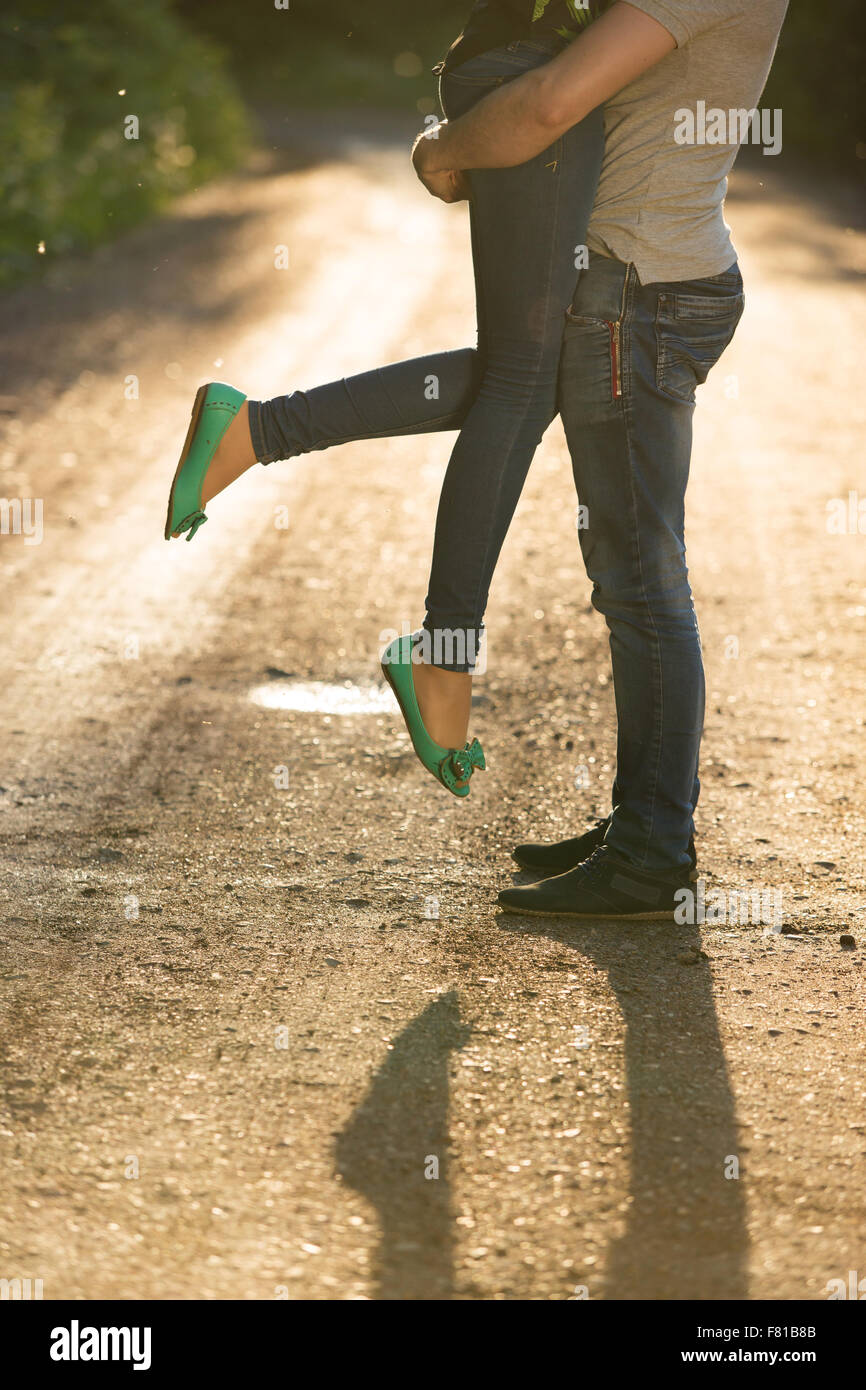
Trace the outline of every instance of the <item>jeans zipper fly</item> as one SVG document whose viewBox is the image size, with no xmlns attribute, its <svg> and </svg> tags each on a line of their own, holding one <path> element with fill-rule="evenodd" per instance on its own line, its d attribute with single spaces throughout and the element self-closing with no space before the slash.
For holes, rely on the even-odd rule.
<svg viewBox="0 0 866 1390">
<path fill-rule="evenodd" d="M 614 402 L 620 399 L 622 395 L 621 352 L 620 321 L 606 321 L 609 330 L 612 392 L 612 398 Z"/>
</svg>

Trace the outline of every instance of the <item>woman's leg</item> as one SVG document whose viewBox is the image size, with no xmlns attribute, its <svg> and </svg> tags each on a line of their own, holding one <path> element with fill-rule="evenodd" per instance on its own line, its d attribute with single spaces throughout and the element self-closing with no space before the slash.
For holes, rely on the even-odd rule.
<svg viewBox="0 0 866 1390">
<path fill-rule="evenodd" d="M 210 466 L 202 491 L 203 506 L 258 461 L 266 464 L 352 441 L 460 429 L 476 394 L 479 380 L 478 353 L 472 348 L 424 355 L 270 400 L 245 402 L 224 436 Z"/>
<path fill-rule="evenodd" d="M 222 468 L 218 454 L 210 471 L 218 482 L 210 496 L 258 459 L 263 463 L 352 440 L 461 428 L 440 497 L 425 624 L 431 639 L 429 659 L 415 671 L 419 705 L 430 735 L 445 746 L 462 746 L 468 724 L 471 681 L 491 577 L 537 444 L 556 412 L 556 389 L 564 316 L 576 280 L 578 248 L 583 248 L 603 151 L 603 119 L 598 110 L 541 155 L 514 169 L 472 172 L 471 219 L 480 349 L 434 354 L 266 402 L 253 402 L 226 435 Z M 494 87 L 550 59 L 531 44 L 516 43 L 477 58 L 443 80 L 445 114 L 456 118 Z"/>
<path fill-rule="evenodd" d="M 425 625 L 431 636 L 432 664 L 448 671 L 471 672 L 494 568 L 536 447 L 555 414 L 558 371 L 565 316 L 577 278 L 577 248 L 583 247 L 603 152 L 602 112 L 597 110 L 538 157 L 516 168 L 470 172 L 473 245 L 479 304 L 481 369 L 479 389 L 451 455 L 439 504 Z M 446 113 L 456 118 L 502 78 L 497 74 L 485 88 L 482 82 L 484 62 L 489 56 L 495 73 L 503 49 L 447 75 L 443 82 Z M 522 51 L 534 67 L 527 45 L 514 45 L 515 57 Z M 474 81 L 460 79 L 470 69 Z"/>
<path fill-rule="evenodd" d="M 513 169 L 472 171 L 470 207 L 478 315 L 481 370 L 478 391 L 451 456 L 440 499 L 424 624 L 427 639 L 413 677 L 421 713 L 428 731 L 442 746 L 462 748 L 468 735 L 472 680 L 491 577 L 536 447 L 555 414 L 559 359 L 567 309 L 577 277 L 577 251 L 584 243 L 603 153 L 603 120 L 599 110 L 537 158 Z M 456 75 L 443 78 L 443 104 L 449 117 L 457 117 L 490 88 Z M 494 85 L 501 81 L 501 63 L 511 54 L 533 66 L 540 60 L 525 45 L 489 55 Z M 483 75 L 488 54 L 467 65 L 475 79 Z"/>
<path fill-rule="evenodd" d="M 428 354 L 264 402 L 250 401 L 250 431 L 257 460 L 265 464 L 352 441 L 460 429 L 478 388 L 478 356 L 472 348 L 458 350 Z"/>
<path fill-rule="evenodd" d="M 255 462 L 268 463 L 355 440 L 462 429 L 483 385 L 486 407 L 473 417 L 473 435 L 481 446 L 491 408 L 495 414 L 501 399 L 506 410 L 527 410 L 523 429 L 538 440 L 555 412 L 555 378 L 564 309 L 576 279 L 575 247 L 583 242 L 602 154 L 601 112 L 597 112 L 565 136 L 549 153 L 517 169 L 473 173 L 472 232 L 480 348 L 434 353 L 266 401 L 249 401 L 239 412 L 213 459 L 202 494 L 205 503 Z M 447 109 L 454 117 L 502 82 L 552 57 L 520 42 L 475 59 L 448 77 Z M 492 533 L 484 535 L 482 571 L 491 573 L 534 449 L 534 443 L 518 469 L 508 467 Z M 472 461 L 476 448 L 467 442 L 451 463 L 437 526 L 434 577 L 449 560 L 441 535 L 465 499 L 457 477 L 467 453 Z M 495 471 L 502 438 L 487 451 L 488 472 Z M 462 607 L 478 609 L 477 595 Z M 541 205 L 532 210 L 523 203 L 535 200 Z M 489 576 L 480 585 L 485 599 Z"/>
</svg>

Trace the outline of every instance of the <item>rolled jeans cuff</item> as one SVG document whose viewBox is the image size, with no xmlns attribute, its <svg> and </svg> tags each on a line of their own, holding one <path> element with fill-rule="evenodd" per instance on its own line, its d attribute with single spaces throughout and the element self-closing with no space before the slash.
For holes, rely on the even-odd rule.
<svg viewBox="0 0 866 1390">
<path fill-rule="evenodd" d="M 458 673 L 475 674 L 479 664 L 479 655 L 484 631 L 483 627 L 467 627 L 454 620 L 443 620 L 428 613 L 423 624 L 421 640 L 423 645 L 421 655 L 424 663 Z"/>
<path fill-rule="evenodd" d="M 267 465 L 278 460 L 280 456 L 275 453 L 269 453 L 266 446 L 262 424 L 262 405 L 261 401 L 248 400 L 248 419 L 250 435 L 254 453 L 259 463 Z"/>
</svg>

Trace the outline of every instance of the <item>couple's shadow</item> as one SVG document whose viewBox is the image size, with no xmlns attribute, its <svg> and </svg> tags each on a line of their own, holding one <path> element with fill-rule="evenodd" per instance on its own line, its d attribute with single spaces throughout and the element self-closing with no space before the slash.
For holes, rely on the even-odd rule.
<svg viewBox="0 0 866 1390">
<path fill-rule="evenodd" d="M 678 958 L 701 946 L 697 929 L 662 923 L 575 923 L 501 913 L 490 926 L 524 935 L 544 934 L 604 970 L 621 1009 L 625 1033 L 625 1077 L 629 1110 L 630 1197 L 625 1232 L 608 1247 L 604 1281 L 589 1287 L 590 1297 L 614 1300 L 745 1299 L 746 1224 L 740 1180 L 729 1175 L 739 1155 L 735 1109 L 715 1011 L 709 962 L 702 957 L 687 965 Z M 449 1070 L 471 1033 L 461 1017 L 458 994 L 453 990 L 435 999 L 400 1033 L 336 1142 L 337 1167 L 345 1182 L 365 1195 L 378 1211 L 382 1234 L 375 1271 L 379 1299 L 453 1299 L 456 1231 L 450 1176 Z M 576 1097 L 572 1117 L 579 1128 L 584 1107 L 599 1107 L 599 1095 Z M 580 1211 L 576 1206 L 575 1262 L 579 1269 Z M 578 1158 L 591 1160 L 598 1156 L 588 1147 Z"/>
<path fill-rule="evenodd" d="M 523 935 L 544 934 L 605 970 L 622 1014 L 625 1031 L 625 1076 L 630 1128 L 630 1200 L 625 1232 L 609 1248 L 603 1289 L 590 1289 L 590 1296 L 616 1300 L 742 1299 L 747 1297 L 746 1254 L 748 1245 L 744 1198 L 738 1173 L 741 1163 L 735 1108 L 713 997 L 710 962 L 700 954 L 692 964 L 679 959 L 701 951 L 698 929 L 669 923 L 570 922 L 566 919 L 526 917 L 502 913 L 497 925 Z M 576 1122 L 584 1105 L 598 1105 L 598 1096 L 585 1096 L 574 1113 Z"/>
</svg>

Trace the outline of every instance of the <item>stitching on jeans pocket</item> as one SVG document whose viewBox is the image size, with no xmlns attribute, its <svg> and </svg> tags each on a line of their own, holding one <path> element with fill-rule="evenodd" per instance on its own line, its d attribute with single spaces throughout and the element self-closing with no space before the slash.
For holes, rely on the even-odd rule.
<svg viewBox="0 0 866 1390">
<path fill-rule="evenodd" d="M 729 319 L 739 303 L 745 299 L 743 294 L 712 296 L 661 293 L 658 297 L 657 311 L 656 315 L 657 321 L 712 321 Z"/>
<path fill-rule="evenodd" d="M 739 294 L 710 300 L 697 296 L 659 295 L 655 324 L 656 344 L 656 387 L 665 394 L 676 401 L 690 403 L 694 401 L 696 387 L 704 382 L 731 342 L 743 312 L 746 296 Z M 692 299 L 691 312 L 677 312 L 681 307 L 667 301 Z M 706 312 L 707 303 L 713 305 L 713 312 Z M 697 312 L 699 305 L 703 306 L 704 312 Z"/>
</svg>

